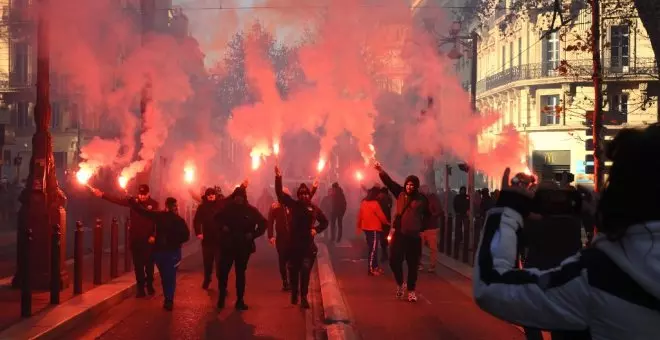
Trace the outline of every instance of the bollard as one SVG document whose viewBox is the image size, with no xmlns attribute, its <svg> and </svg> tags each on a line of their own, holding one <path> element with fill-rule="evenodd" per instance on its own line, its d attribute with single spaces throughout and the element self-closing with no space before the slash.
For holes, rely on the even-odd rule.
<svg viewBox="0 0 660 340">
<path fill-rule="evenodd" d="M 102 270 L 103 248 L 103 235 L 102 224 L 101 219 L 97 218 L 94 230 L 94 270 L 93 281 L 94 285 L 98 285 L 102 284 Z"/>
<path fill-rule="evenodd" d="M 462 262 L 467 264 L 468 262 L 469 264 L 469 252 L 471 244 L 471 240 L 470 236 L 471 234 L 471 230 L 470 223 L 467 224 L 469 225 L 464 225 L 463 228 L 463 234 L 462 255 Z"/>
<path fill-rule="evenodd" d="M 439 253 L 444 253 L 445 249 L 445 244 L 444 240 L 445 232 L 444 234 L 446 218 L 443 215 L 438 221 L 439 226 L 438 237 L 438 249 Z"/>
<path fill-rule="evenodd" d="M 118 273 L 118 222 L 116 217 L 113 217 L 111 225 L 111 246 L 110 267 L 111 267 L 110 271 L 110 275 L 113 279 L 119 276 Z"/>
<path fill-rule="evenodd" d="M 51 256 L 50 273 L 50 304 L 60 304 L 61 277 L 60 259 L 61 243 L 61 233 L 60 226 L 56 223 L 53 227 L 51 239 L 51 251 L 50 258 Z"/>
<path fill-rule="evenodd" d="M 131 271 L 131 265 L 130 244 L 130 220 L 131 219 L 127 218 L 125 224 L 124 245 L 124 271 L 127 272 Z"/>
<path fill-rule="evenodd" d="M 81 294 L 82 292 L 83 264 L 83 242 L 84 238 L 83 229 L 83 225 L 81 221 L 76 221 L 76 229 L 74 233 L 74 285 L 74 294 Z"/>
<path fill-rule="evenodd" d="M 453 228 L 453 236 L 452 257 L 457 260 L 458 260 L 460 251 L 460 247 L 462 234 L 462 224 L 463 218 L 462 220 L 461 216 L 456 216 L 454 221 Z"/>
<path fill-rule="evenodd" d="M 21 268 L 20 270 L 22 274 L 21 287 L 21 317 L 31 317 L 32 313 L 32 295 L 30 277 L 30 250 L 32 238 L 32 229 L 28 229 L 21 233 L 22 244 L 21 245 Z"/>
<path fill-rule="evenodd" d="M 446 223 L 444 231 L 445 254 L 448 256 L 451 256 L 452 235 L 453 217 L 450 213 L 446 219 Z"/>
</svg>

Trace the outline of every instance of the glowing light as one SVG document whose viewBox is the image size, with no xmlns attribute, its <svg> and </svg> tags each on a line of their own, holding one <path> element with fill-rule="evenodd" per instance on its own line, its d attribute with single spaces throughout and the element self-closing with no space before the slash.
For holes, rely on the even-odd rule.
<svg viewBox="0 0 660 340">
<path fill-rule="evenodd" d="M 326 164 L 326 160 L 325 160 L 321 158 L 318 163 L 317 166 L 317 171 L 320 172 L 324 169 Z"/>
<path fill-rule="evenodd" d="M 392 235 L 388 235 L 387 238 L 388 244 L 392 239 Z"/>
<path fill-rule="evenodd" d="M 80 184 L 87 185 L 93 174 L 93 171 L 88 168 L 82 167 L 77 171 L 76 176 L 77 179 Z"/>
<path fill-rule="evenodd" d="M 118 182 L 119 186 L 123 189 L 126 189 L 126 187 L 128 183 L 128 178 L 124 176 L 119 176 L 118 178 Z"/>
<path fill-rule="evenodd" d="M 362 172 L 360 171 L 356 171 L 355 176 L 358 182 L 361 182 L 364 178 L 364 176 Z"/>
<path fill-rule="evenodd" d="M 279 143 L 275 143 L 273 146 L 273 151 L 276 156 L 279 155 L 280 148 Z"/>
<path fill-rule="evenodd" d="M 532 172 L 529 168 L 530 167 L 525 167 L 524 172 L 526 175 L 530 175 L 534 174 Z"/>
<path fill-rule="evenodd" d="M 189 165 L 187 165 L 184 169 L 184 181 L 189 184 L 193 182 L 195 178 L 195 170 L 193 166 Z"/>
<path fill-rule="evenodd" d="M 260 166 L 260 155 L 256 154 L 252 154 L 254 155 L 251 155 L 251 164 L 252 170 L 257 170 Z"/>
</svg>

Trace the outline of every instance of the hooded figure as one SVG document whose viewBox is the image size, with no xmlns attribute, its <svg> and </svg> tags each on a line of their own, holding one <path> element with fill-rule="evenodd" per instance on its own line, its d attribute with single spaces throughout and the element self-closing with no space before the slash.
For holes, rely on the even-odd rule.
<svg viewBox="0 0 660 340">
<path fill-rule="evenodd" d="M 193 224 L 196 236 L 201 240 L 202 246 L 203 261 L 204 267 L 204 280 L 202 285 L 203 289 L 207 289 L 210 284 L 214 261 L 218 247 L 219 239 L 219 232 L 214 221 L 215 216 L 221 208 L 224 202 L 223 198 L 219 196 L 215 188 L 208 188 L 202 197 L 202 201 L 196 212 L 193 220 Z"/>
<path fill-rule="evenodd" d="M 403 262 L 406 261 L 408 270 L 407 277 L 408 301 L 416 303 L 417 299 L 415 292 L 422 245 L 421 232 L 425 230 L 430 213 L 428 198 L 419 192 L 420 181 L 417 176 L 411 175 L 406 178 L 403 186 L 393 181 L 378 163 L 376 168 L 383 183 L 396 198 L 396 209 L 391 232 L 392 238 L 391 242 L 390 265 L 397 283 L 396 298 L 402 298 L 404 294 L 403 277 Z"/>
<path fill-rule="evenodd" d="M 275 201 L 270 208 L 268 215 L 267 231 L 269 240 L 271 244 L 275 245 L 278 253 L 278 261 L 279 269 L 282 281 L 282 290 L 286 291 L 290 290 L 290 287 L 288 271 L 288 254 L 287 250 L 290 244 L 291 209 Z M 286 195 L 290 195 L 288 188 L 284 188 L 283 191 Z"/>
<path fill-rule="evenodd" d="M 299 293 L 301 298 L 301 307 L 309 308 L 307 296 L 311 270 L 317 254 L 317 248 L 314 242 L 314 236 L 327 228 L 328 220 L 321 210 L 311 202 L 313 193 L 304 183 L 300 185 L 296 192 L 298 200 L 294 199 L 283 191 L 282 178 L 278 168 L 276 167 L 275 189 L 279 203 L 283 205 L 291 211 L 291 221 L 289 233 L 290 241 L 286 249 L 289 266 L 289 271 L 291 282 L 291 304 L 298 304 Z"/>
<path fill-rule="evenodd" d="M 266 220 L 256 208 L 248 203 L 246 189 L 242 186 L 235 189 L 229 199 L 215 217 L 215 223 L 220 232 L 220 253 L 217 271 L 219 275 L 219 290 L 220 294 L 217 307 L 224 308 L 229 273 L 233 265 L 235 265 L 237 299 L 235 305 L 236 310 L 247 310 L 248 308 L 244 301 L 246 278 L 245 274 L 250 255 L 256 251 L 255 239 L 263 235 L 266 230 Z"/>
<path fill-rule="evenodd" d="M 337 182 L 332 184 L 330 224 L 331 241 L 339 243 L 341 241 L 343 233 L 343 219 L 346 212 L 347 206 L 347 202 L 346 198 L 342 189 Z"/>
</svg>

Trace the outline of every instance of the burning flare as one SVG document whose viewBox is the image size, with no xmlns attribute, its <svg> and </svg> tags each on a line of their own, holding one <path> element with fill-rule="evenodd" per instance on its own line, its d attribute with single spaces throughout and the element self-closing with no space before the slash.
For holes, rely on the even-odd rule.
<svg viewBox="0 0 660 340">
<path fill-rule="evenodd" d="M 194 181 L 195 177 L 195 170 L 193 166 L 189 164 L 184 167 L 184 181 L 189 184 L 190 184 Z"/>
<path fill-rule="evenodd" d="M 260 155 L 256 154 L 252 154 L 254 155 L 251 155 L 251 164 L 252 170 L 257 170 L 260 166 Z"/>
<path fill-rule="evenodd" d="M 362 172 L 360 171 L 356 171 L 355 176 L 357 181 L 360 182 L 364 179 L 364 176 Z"/>
<path fill-rule="evenodd" d="M 128 178 L 124 176 L 119 176 L 118 178 L 118 182 L 119 186 L 123 189 L 126 189 L 128 182 Z"/>
<path fill-rule="evenodd" d="M 93 170 L 89 168 L 85 167 L 81 163 L 81 168 L 77 171 L 76 176 L 77 179 L 80 184 L 87 185 L 89 180 L 90 180 L 93 175 Z"/>
<path fill-rule="evenodd" d="M 317 171 L 320 172 L 322 172 L 325 167 L 326 163 L 326 160 L 322 158 L 320 158 L 317 167 Z"/>
<path fill-rule="evenodd" d="M 280 155 L 279 154 L 280 148 L 279 143 L 274 143 L 273 147 L 273 151 L 276 156 Z"/>
</svg>

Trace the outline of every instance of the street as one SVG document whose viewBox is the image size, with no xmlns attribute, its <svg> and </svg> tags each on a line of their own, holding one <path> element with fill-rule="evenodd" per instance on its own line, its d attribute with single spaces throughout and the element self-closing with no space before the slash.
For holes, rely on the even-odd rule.
<svg viewBox="0 0 660 340">
<path fill-rule="evenodd" d="M 395 282 L 387 263 L 381 265 L 386 271 L 385 275 L 378 277 L 367 276 L 366 247 L 362 238 L 358 237 L 351 243 L 353 247 L 330 247 L 336 275 L 352 314 L 355 326 L 362 339 L 441 339 L 445 340 L 456 339 L 474 340 L 479 339 L 524 339 L 524 335 L 513 326 L 500 321 L 479 310 L 472 299 L 466 293 L 471 285 L 470 281 L 445 268 L 438 268 L 436 275 L 420 271 L 417 291 L 419 300 L 415 303 L 395 299 Z"/>
<path fill-rule="evenodd" d="M 174 308 L 172 312 L 165 311 L 162 307 L 162 292 L 159 281 L 155 283 L 157 292 L 156 296 L 144 299 L 130 298 L 91 321 L 85 327 L 73 330 L 66 338 L 74 339 L 285 339 L 290 340 L 307 339 L 307 332 L 314 332 L 307 325 L 312 323 L 312 310 L 304 311 L 297 306 L 290 305 L 288 294 L 281 291 L 281 282 L 279 277 L 275 250 L 264 242 L 259 241 L 257 247 L 257 253 L 253 255 L 248 266 L 246 295 L 245 300 L 249 307 L 248 311 L 238 312 L 232 307 L 235 300 L 234 275 L 230 275 L 227 307 L 221 311 L 216 310 L 217 294 L 217 282 L 214 277 L 210 288 L 207 292 L 201 288 L 203 276 L 201 252 L 194 255 L 183 261 L 178 272 Z"/>
</svg>

